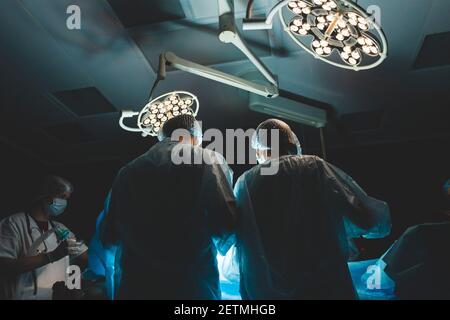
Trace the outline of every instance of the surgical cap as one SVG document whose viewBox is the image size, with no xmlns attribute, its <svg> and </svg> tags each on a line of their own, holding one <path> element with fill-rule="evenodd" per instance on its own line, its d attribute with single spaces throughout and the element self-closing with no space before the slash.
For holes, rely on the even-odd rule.
<svg viewBox="0 0 450 320">
<path fill-rule="evenodd" d="M 158 137 L 160 141 L 171 136 L 177 129 L 184 129 L 188 131 L 192 136 L 198 137 L 202 137 L 202 132 L 201 127 L 199 123 L 195 118 L 195 117 L 191 115 L 184 114 L 172 118 L 166 121 L 163 126 Z"/>
<path fill-rule="evenodd" d="M 44 178 L 36 193 L 35 201 L 40 200 L 47 197 L 51 197 L 65 192 L 69 192 L 69 193 L 73 192 L 73 187 L 70 182 L 63 178 L 58 176 L 51 175 Z"/>
<path fill-rule="evenodd" d="M 279 143 L 279 155 L 292 154 L 299 155 L 302 153 L 301 146 L 297 137 L 291 129 L 288 124 L 280 120 L 276 119 L 268 119 L 260 124 L 257 128 L 255 132 L 252 137 L 252 147 L 257 150 L 270 150 L 275 146 L 272 146 L 272 139 L 271 130 L 279 130 L 279 141 L 275 143 Z"/>
</svg>

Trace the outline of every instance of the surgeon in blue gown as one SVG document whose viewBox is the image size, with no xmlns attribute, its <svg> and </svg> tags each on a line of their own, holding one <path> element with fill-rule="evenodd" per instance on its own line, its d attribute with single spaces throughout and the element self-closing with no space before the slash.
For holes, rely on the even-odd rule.
<svg viewBox="0 0 450 320">
<path fill-rule="evenodd" d="M 124 166 L 117 175 L 112 187 L 110 205 L 102 223 L 100 238 L 105 245 L 120 244 L 122 248 L 122 256 L 120 265 L 122 272 L 120 285 L 117 291 L 117 299 L 220 299 L 219 277 L 216 257 L 217 250 L 225 254 L 229 247 L 227 240 L 235 229 L 236 207 L 232 187 L 232 173 L 222 156 L 217 153 L 200 147 L 202 133 L 198 122 L 191 115 L 181 115 L 168 120 L 162 128 L 161 140 L 144 154 Z"/>
<path fill-rule="evenodd" d="M 288 125 L 280 120 L 271 119 L 259 124 L 251 142 L 256 151 L 259 164 L 243 174 L 238 180 L 235 187 L 235 195 L 239 210 L 237 229 L 236 258 L 240 275 L 240 292 L 243 299 L 355 299 L 356 295 L 347 264 L 350 252 L 350 238 L 360 237 L 373 238 L 384 237 L 391 231 L 388 204 L 370 197 L 344 172 L 316 156 L 301 155 L 301 149 L 297 138 Z M 276 174 L 263 173 L 264 169 L 278 167 Z M 280 138 L 275 139 L 275 131 Z"/>
</svg>

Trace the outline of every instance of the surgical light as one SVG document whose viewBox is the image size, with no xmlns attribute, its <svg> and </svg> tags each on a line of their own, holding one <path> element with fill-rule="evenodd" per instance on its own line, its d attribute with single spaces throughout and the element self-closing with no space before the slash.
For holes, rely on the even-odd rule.
<svg viewBox="0 0 450 320">
<path fill-rule="evenodd" d="M 270 11 L 265 19 L 246 19 L 243 24 L 243 30 L 272 29 L 274 16 L 278 14 L 284 30 L 294 42 L 318 59 L 338 67 L 354 70 L 364 70 L 373 68 L 381 64 L 387 58 L 387 43 L 386 38 L 380 26 L 360 7 L 351 0 L 313 0 L 291 1 L 284 0 L 277 3 Z"/>
<path fill-rule="evenodd" d="M 164 123 L 168 120 L 180 114 L 179 109 L 182 107 L 181 114 L 197 115 L 199 108 L 199 102 L 197 97 L 191 93 L 186 91 L 174 91 L 172 92 L 166 93 L 148 102 L 140 112 L 128 111 L 122 111 L 122 115 L 119 122 L 120 126 L 125 130 L 133 132 L 141 132 L 143 136 L 158 136 L 159 133 Z M 137 126 L 134 128 L 127 126 L 123 122 L 125 118 L 131 118 L 137 115 Z"/>
</svg>

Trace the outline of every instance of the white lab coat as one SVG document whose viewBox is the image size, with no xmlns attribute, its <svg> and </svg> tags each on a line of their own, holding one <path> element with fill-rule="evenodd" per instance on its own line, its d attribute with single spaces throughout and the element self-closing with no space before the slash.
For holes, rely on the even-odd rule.
<svg viewBox="0 0 450 320">
<path fill-rule="evenodd" d="M 49 222 L 49 232 L 42 234 L 38 226 L 32 218 L 29 219 L 30 231 L 28 227 L 27 218 L 25 213 L 17 213 L 6 218 L 0 221 L 0 257 L 15 259 L 27 256 L 33 256 L 43 252 L 46 246 L 46 252 L 50 252 L 57 248 L 58 244 L 58 240 Z M 7 299 L 30 300 L 47 300 L 52 299 L 52 287 L 55 282 L 66 280 L 66 271 L 70 262 L 69 255 L 57 261 L 46 265 L 35 270 L 36 278 L 36 286 L 32 272 L 23 273 L 14 277 L 6 275 L 0 275 L 0 299 Z M 53 221 L 56 228 L 61 228 L 68 229 L 61 223 Z M 88 250 L 85 245 L 81 251 Z M 74 236 L 71 232 L 70 236 Z"/>
</svg>

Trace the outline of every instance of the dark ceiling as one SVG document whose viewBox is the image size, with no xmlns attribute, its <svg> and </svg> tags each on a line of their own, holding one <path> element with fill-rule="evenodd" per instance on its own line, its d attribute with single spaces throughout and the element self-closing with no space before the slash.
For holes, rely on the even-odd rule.
<svg viewBox="0 0 450 320">
<path fill-rule="evenodd" d="M 169 49 L 183 57 L 238 75 L 253 71 L 253 67 L 235 47 L 221 43 L 217 38 L 217 4 L 212 0 L 132 0 L 1 0 L 0 5 L 0 75 L 1 141 L 45 164 L 54 165 L 100 161 L 107 159 L 128 159 L 156 140 L 121 130 L 118 123 L 120 109 L 139 110 L 143 106 L 154 78 L 159 52 Z M 450 2 L 446 0 L 359 0 L 359 4 L 364 7 L 374 3 L 381 8 L 381 23 L 389 42 L 389 57 L 380 67 L 369 71 L 354 72 L 336 68 L 315 59 L 290 42 L 277 20 L 272 31 L 245 32 L 244 36 L 254 51 L 278 77 L 283 95 L 317 102 L 327 110 L 330 120 L 326 133 L 329 147 L 334 148 L 349 145 L 363 145 L 421 138 L 450 136 L 449 116 L 450 104 L 450 18 Z M 156 93 L 177 89 L 191 91 L 200 98 L 199 119 L 204 121 L 204 128 L 246 128 L 256 126 L 265 116 L 248 110 L 248 93 L 176 70 L 169 72 L 166 80 L 161 83 Z M 74 3 L 81 8 L 81 30 L 66 29 L 66 8 Z M 317 129 L 294 125 L 307 148 L 318 148 L 319 141 Z M 255 0 L 255 14 L 263 14 L 277 1 L 273 0 Z M 242 22 L 246 1 L 240 0 L 236 2 L 238 24 Z"/>
</svg>

